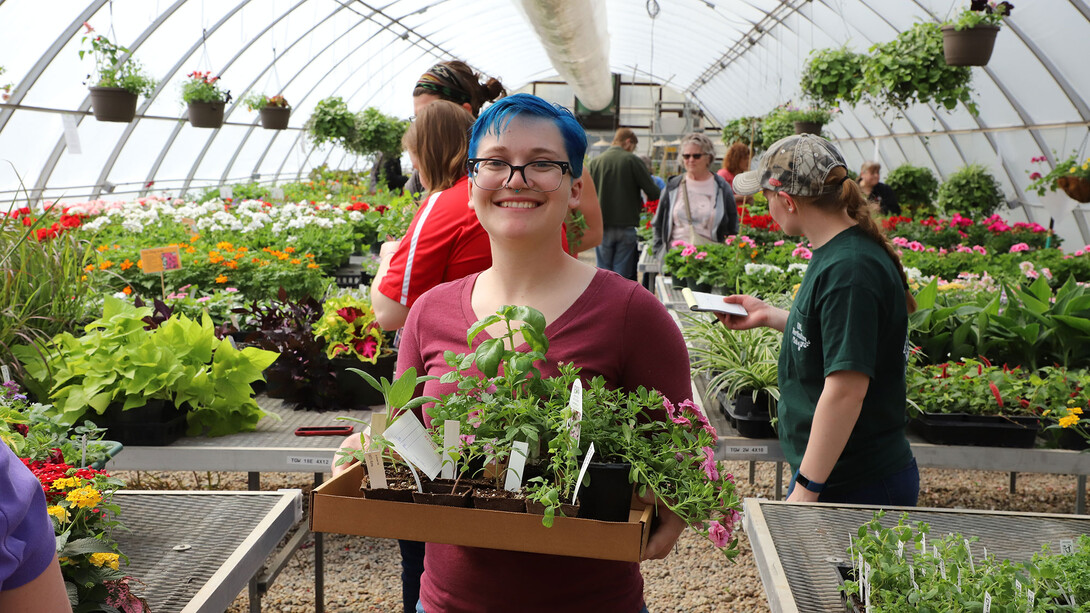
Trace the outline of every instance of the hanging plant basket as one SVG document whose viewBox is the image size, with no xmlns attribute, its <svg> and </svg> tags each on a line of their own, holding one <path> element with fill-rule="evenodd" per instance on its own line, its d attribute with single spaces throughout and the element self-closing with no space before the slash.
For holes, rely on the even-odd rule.
<svg viewBox="0 0 1090 613">
<path fill-rule="evenodd" d="M 973 28 L 958 30 L 952 25 L 942 26 L 944 53 L 946 64 L 950 66 L 983 66 L 987 64 L 991 56 L 997 34 L 1000 28 L 992 25 L 980 25 Z"/>
<path fill-rule="evenodd" d="M 205 128 L 219 128 L 223 125 L 224 117 L 225 102 L 192 102 L 188 103 L 188 116 L 190 124 L 194 127 Z"/>
<path fill-rule="evenodd" d="M 96 120 L 106 122 L 113 122 L 128 123 L 134 120 L 138 98 L 138 95 L 119 87 L 90 87 L 90 93 L 93 113 Z"/>
<path fill-rule="evenodd" d="M 287 128 L 291 112 L 291 107 L 269 106 L 259 109 L 261 125 L 264 129 L 279 130 L 283 130 Z"/>
<path fill-rule="evenodd" d="M 795 134 L 802 134 L 806 133 L 820 135 L 821 129 L 824 124 L 818 122 L 800 121 L 795 121 L 793 122 Z"/>
<path fill-rule="evenodd" d="M 1056 184 L 1071 198 L 1081 203 L 1085 203 L 1090 202 L 1090 182 L 1082 177 L 1066 176 L 1062 176 L 1056 180 Z"/>
</svg>

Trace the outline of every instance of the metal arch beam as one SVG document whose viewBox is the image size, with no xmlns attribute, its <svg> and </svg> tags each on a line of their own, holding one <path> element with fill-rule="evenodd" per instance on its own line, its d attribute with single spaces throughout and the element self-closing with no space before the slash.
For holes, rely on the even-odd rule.
<svg viewBox="0 0 1090 613">
<path fill-rule="evenodd" d="M 1072 4 L 1075 8 L 1081 12 L 1088 21 L 1090 21 L 1090 6 L 1084 3 L 1077 0 L 1069 0 L 1070 4 Z"/>
<path fill-rule="evenodd" d="M 102 187 L 126 143 L 140 120 L 139 117 L 126 125 L 122 134 L 103 166 L 92 190 L 91 200 L 97 200 L 102 192 Z M 130 55 L 184 4 L 188 0 L 178 0 L 160 15 L 156 19 L 136 40 L 131 49 Z M 154 96 L 146 99 L 139 111 L 138 115 L 142 116 L 153 100 Z M 90 104 L 89 95 L 86 104 Z M 153 94 L 158 92 L 159 86 Z"/>
<path fill-rule="evenodd" d="M 1060 74 L 1056 66 L 1032 39 L 1023 35 L 1022 31 L 1012 22 L 1004 23 L 1030 50 L 1036 58 L 1046 69 L 1071 103 L 1079 113 L 1081 119 L 1085 121 L 1090 119 L 1090 108 L 1075 91 L 1070 82 Z M 1087 20 L 1090 21 L 1090 15 Z"/>
<path fill-rule="evenodd" d="M 94 0 L 65 28 L 17 86 L 11 95 L 10 104 L 18 106 L 57 54 L 79 29 L 82 23 L 90 19 L 108 0 Z M 14 111 L 14 108 L 5 108 L 0 111 L 0 132 L 2 132 Z"/>
</svg>

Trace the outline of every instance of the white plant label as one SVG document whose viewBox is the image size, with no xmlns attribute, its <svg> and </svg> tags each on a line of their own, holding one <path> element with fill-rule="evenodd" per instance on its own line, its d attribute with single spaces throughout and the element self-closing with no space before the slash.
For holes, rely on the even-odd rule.
<svg viewBox="0 0 1090 613">
<path fill-rule="evenodd" d="M 583 405 L 582 400 L 583 390 L 580 378 L 576 379 L 573 384 L 570 394 L 569 405 L 572 415 L 571 435 L 575 442 L 575 447 L 578 448 L 581 430 L 581 421 L 583 414 Z"/>
<path fill-rule="evenodd" d="M 3 381 L 3 383 L 7 383 L 11 381 L 10 371 L 8 365 L 0 365 L 0 377 Z"/>
<path fill-rule="evenodd" d="M 926 552 L 927 548 L 926 547 L 926 534 L 924 533 L 925 534 L 921 534 L 921 552 Z"/>
<path fill-rule="evenodd" d="M 274 187 L 270 189 L 270 199 L 279 201 L 284 199 L 284 190 L 280 187 Z"/>
<path fill-rule="evenodd" d="M 80 141 L 77 126 L 74 115 L 65 114 L 61 116 L 62 122 L 63 135 L 68 153 L 78 155 L 82 153 Z"/>
<path fill-rule="evenodd" d="M 456 420 L 444 420 L 444 446 L 442 460 L 441 478 L 452 479 L 455 477 L 455 462 L 453 455 L 458 452 L 460 441 L 460 423 Z"/>
<path fill-rule="evenodd" d="M 1061 554 L 1066 555 L 1070 555 L 1074 553 L 1074 543 L 1073 539 L 1060 539 L 1060 550 Z"/>
<path fill-rule="evenodd" d="M 898 541 L 898 543 L 897 554 L 900 559 L 904 559 L 904 541 Z"/>
<path fill-rule="evenodd" d="M 573 494 L 571 504 L 575 504 L 579 490 L 586 472 L 592 460 L 595 453 L 594 443 L 590 443 L 586 456 L 581 467 Z"/>
<path fill-rule="evenodd" d="M 975 566 L 972 554 L 971 549 L 970 543 L 968 539 L 964 539 L 964 542 L 971 571 L 975 573 Z"/>
<path fill-rule="evenodd" d="M 510 491 L 518 491 L 521 487 L 525 464 L 528 454 L 528 443 L 525 441 L 516 441 L 513 444 L 508 463 L 508 470 L 506 473 L 504 489 Z"/>
<path fill-rule="evenodd" d="M 991 606 L 992 602 L 992 598 L 989 592 L 985 591 L 984 595 L 983 606 L 983 613 L 990 613 Z"/>
<path fill-rule="evenodd" d="M 947 574 L 945 565 L 944 560 L 940 559 L 939 562 L 939 566 L 941 575 L 944 580 L 948 579 L 947 578 Z"/>
<path fill-rule="evenodd" d="M 872 569 L 869 563 L 864 563 L 864 573 L 863 584 L 865 608 L 867 611 L 871 610 L 871 604 L 870 600 L 871 594 L 871 588 L 870 581 Z"/>
<path fill-rule="evenodd" d="M 371 415 L 370 436 L 376 436 L 383 435 L 386 429 L 386 417 L 385 413 L 377 412 Z"/>
<path fill-rule="evenodd" d="M 441 470 L 442 460 L 437 447 L 415 414 L 408 412 L 402 415 L 385 429 L 384 437 L 390 441 L 397 452 L 406 460 L 424 472 L 431 479 L 436 479 Z"/>
<path fill-rule="evenodd" d="M 1027 589 L 1027 595 L 1028 611 L 1032 611 L 1035 605 L 1035 591 L 1031 589 Z"/>
<path fill-rule="evenodd" d="M 1016 579 L 1015 582 L 1016 594 L 1020 596 L 1023 589 L 1023 587 L 1020 581 Z"/>
<path fill-rule="evenodd" d="M 233 188 L 230 186 L 222 186 L 219 190 L 219 194 L 221 199 L 225 200 L 233 198 Z"/>
<path fill-rule="evenodd" d="M 957 569 L 957 584 L 956 584 L 959 591 L 960 592 L 961 591 L 962 577 L 962 567 L 958 566 Z"/>
<path fill-rule="evenodd" d="M 919 590 L 919 587 L 914 575 L 914 568 L 910 563 L 909 568 L 910 579 L 915 590 Z"/>
<path fill-rule="evenodd" d="M 368 479 L 368 487 L 372 489 L 375 488 L 383 489 L 388 487 L 385 474 L 381 451 L 365 452 L 365 461 L 367 469 Z"/>
</svg>

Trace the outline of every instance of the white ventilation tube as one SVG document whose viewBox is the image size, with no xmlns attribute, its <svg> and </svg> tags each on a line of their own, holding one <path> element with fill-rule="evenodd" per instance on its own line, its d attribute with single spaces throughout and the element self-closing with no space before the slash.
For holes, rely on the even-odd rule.
<svg viewBox="0 0 1090 613">
<path fill-rule="evenodd" d="M 582 104 L 591 110 L 600 110 L 608 107 L 614 97 L 609 64 L 609 44 L 606 20 L 606 3 L 599 0 L 519 0 L 518 5 L 522 8 L 560 77 L 571 86 Z"/>
</svg>

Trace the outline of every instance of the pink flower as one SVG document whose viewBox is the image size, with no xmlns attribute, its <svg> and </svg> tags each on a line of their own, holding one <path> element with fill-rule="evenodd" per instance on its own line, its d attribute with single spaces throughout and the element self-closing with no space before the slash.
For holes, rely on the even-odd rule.
<svg viewBox="0 0 1090 613">
<path fill-rule="evenodd" d="M 974 251 L 982 255 L 987 255 L 987 251 L 983 246 L 979 245 L 974 245 L 973 248 Z"/>
<path fill-rule="evenodd" d="M 681 255 L 683 257 L 688 257 L 696 253 L 696 249 L 690 245 L 686 245 L 684 249 L 682 250 Z"/>
<path fill-rule="evenodd" d="M 709 529 L 709 537 L 715 546 L 722 548 L 727 546 L 729 544 L 732 535 L 731 531 L 718 522 L 714 520 L 710 522 Z"/>
<path fill-rule="evenodd" d="M 691 425 L 690 420 L 683 415 L 679 413 L 671 416 L 671 420 L 676 424 L 683 425 Z"/>
<path fill-rule="evenodd" d="M 1084 255 L 1085 251 L 1080 249 L 1073 254 L 1076 256 L 1080 256 Z"/>
<path fill-rule="evenodd" d="M 1029 175 L 1029 179 L 1034 181 L 1039 179 L 1043 176 L 1038 172 L 1034 172 Z"/>
<path fill-rule="evenodd" d="M 710 447 L 704 447 L 705 459 L 702 463 L 702 467 L 710 481 L 718 481 L 719 479 L 718 467 L 714 457 L 714 449 Z"/>
<path fill-rule="evenodd" d="M 235 293 L 239 291 L 237 288 L 232 287 L 228 287 L 223 290 L 226 293 Z"/>
<path fill-rule="evenodd" d="M 1051 280 L 1053 277 L 1051 272 L 1049 268 L 1043 268 L 1041 271 L 1042 275 L 1043 273 L 1047 279 Z"/>
<path fill-rule="evenodd" d="M 203 303 L 208 301 L 212 299 L 211 296 L 204 296 L 196 299 L 197 303 Z"/>
<path fill-rule="evenodd" d="M 707 257 L 707 253 L 702 251 L 695 254 L 694 258 L 698 260 L 702 260 L 706 258 Z"/>
<path fill-rule="evenodd" d="M 801 246 L 796 248 L 792 252 L 792 257 L 799 257 L 808 260 L 812 259 L 812 254 L 811 250 Z"/>
<path fill-rule="evenodd" d="M 781 246 L 783 245 L 785 241 L 783 240 L 778 240 L 773 243 L 773 246 Z"/>
<path fill-rule="evenodd" d="M 689 244 L 684 241 L 680 240 L 675 240 L 670 244 L 671 248 L 674 248 L 682 246 L 689 246 L 687 245 Z"/>
<path fill-rule="evenodd" d="M 973 249 L 967 246 L 963 245 L 958 245 L 957 248 L 957 252 L 962 253 L 973 253 Z"/>
<path fill-rule="evenodd" d="M 910 250 L 916 252 L 920 252 L 924 250 L 924 245 L 918 241 L 910 241 L 907 246 Z"/>
<path fill-rule="evenodd" d="M 475 428 L 479 428 L 482 424 L 482 420 L 480 416 L 480 410 L 474 410 L 469 413 L 467 420 L 467 424 Z"/>
<path fill-rule="evenodd" d="M 903 247 L 908 245 L 909 242 L 907 238 L 897 236 L 891 239 L 892 244 Z"/>
<path fill-rule="evenodd" d="M 663 401 L 663 406 L 667 413 L 667 414 L 672 419 L 677 412 L 676 407 L 666 398 L 664 396 Z"/>
<path fill-rule="evenodd" d="M 1012 253 L 1028 251 L 1030 250 L 1029 244 L 1022 242 L 1012 245 L 1009 251 Z"/>
<path fill-rule="evenodd" d="M 475 442 L 476 435 L 460 435 L 459 437 L 463 445 L 469 445 Z"/>
</svg>

